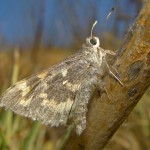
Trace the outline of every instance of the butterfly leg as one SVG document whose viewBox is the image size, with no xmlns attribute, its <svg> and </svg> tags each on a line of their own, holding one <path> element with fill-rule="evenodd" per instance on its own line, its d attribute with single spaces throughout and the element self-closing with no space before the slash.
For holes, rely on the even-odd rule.
<svg viewBox="0 0 150 150">
<path fill-rule="evenodd" d="M 110 50 L 105 50 L 105 53 L 108 54 L 115 56 L 116 54 L 116 53 Z"/>
<path fill-rule="evenodd" d="M 101 93 L 105 92 L 107 95 L 109 100 L 111 100 L 110 96 L 107 90 L 103 81 L 101 80 L 98 81 L 98 86 L 97 86 L 99 97 L 101 96 Z"/>
<path fill-rule="evenodd" d="M 108 61 L 104 61 L 106 62 L 106 65 L 108 69 L 110 74 L 123 86 L 123 84 L 117 76 L 111 71 L 109 66 L 107 62 Z M 108 54 L 115 56 L 117 54 L 114 52 L 109 50 L 105 50 L 105 53 Z"/>
<path fill-rule="evenodd" d="M 111 70 L 106 60 L 106 65 L 108 69 L 110 74 L 123 86 L 123 84 L 120 80 Z"/>
</svg>

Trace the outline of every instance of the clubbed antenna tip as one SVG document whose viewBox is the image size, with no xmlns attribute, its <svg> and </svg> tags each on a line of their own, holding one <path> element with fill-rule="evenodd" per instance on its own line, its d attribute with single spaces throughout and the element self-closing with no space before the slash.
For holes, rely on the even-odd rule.
<svg viewBox="0 0 150 150">
<path fill-rule="evenodd" d="M 111 10 L 109 13 L 106 18 L 106 22 L 110 16 L 115 10 L 115 8 L 113 6 Z"/>
</svg>

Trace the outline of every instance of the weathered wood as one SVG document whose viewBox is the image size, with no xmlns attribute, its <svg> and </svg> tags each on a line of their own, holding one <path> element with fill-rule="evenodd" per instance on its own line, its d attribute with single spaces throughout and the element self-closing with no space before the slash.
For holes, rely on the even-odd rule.
<svg viewBox="0 0 150 150">
<path fill-rule="evenodd" d="M 150 84 L 150 1 L 147 1 L 141 11 L 134 24 L 130 30 L 124 41 L 124 42 L 120 48 L 117 52 L 118 54 L 117 59 L 113 65 L 113 67 L 118 71 L 120 79 L 124 84 L 124 86 L 122 86 L 110 76 L 106 76 L 105 80 L 106 82 L 106 87 L 110 97 L 112 97 L 110 101 L 106 93 L 102 93 L 101 97 L 99 99 L 98 93 L 90 102 L 87 117 L 87 128 L 81 136 L 77 136 L 74 132 L 71 136 L 68 142 L 65 147 L 65 150 L 77 150 L 81 149 L 92 150 L 98 150 L 103 149 L 116 130 L 118 129 L 121 124 L 130 113 L 141 97 L 149 86 Z"/>
</svg>

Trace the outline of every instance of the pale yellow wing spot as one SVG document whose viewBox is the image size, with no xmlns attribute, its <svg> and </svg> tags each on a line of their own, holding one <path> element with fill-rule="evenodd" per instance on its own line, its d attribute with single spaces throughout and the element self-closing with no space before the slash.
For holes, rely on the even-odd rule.
<svg viewBox="0 0 150 150">
<path fill-rule="evenodd" d="M 66 86 L 68 89 L 69 90 L 73 92 L 75 92 L 77 89 L 78 91 L 78 89 L 80 85 L 78 84 L 72 84 L 68 82 L 67 81 Z"/>
<path fill-rule="evenodd" d="M 25 107 L 26 106 L 30 105 L 31 101 L 32 101 L 32 97 L 28 99 L 23 99 L 18 103 L 21 105 Z"/>
<path fill-rule="evenodd" d="M 66 76 L 68 72 L 67 69 L 63 69 L 62 72 L 61 72 L 63 77 L 65 77 Z"/>
<path fill-rule="evenodd" d="M 69 80 L 65 80 L 64 82 L 63 80 L 63 85 L 67 83 L 68 81 Z"/>
<path fill-rule="evenodd" d="M 43 72 L 43 73 L 37 75 L 38 78 L 42 79 L 46 78 L 47 74 L 47 72 Z"/>
</svg>

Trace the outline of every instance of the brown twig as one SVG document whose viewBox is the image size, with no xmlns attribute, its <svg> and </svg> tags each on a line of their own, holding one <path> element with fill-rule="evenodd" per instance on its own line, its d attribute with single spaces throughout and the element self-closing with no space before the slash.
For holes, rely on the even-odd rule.
<svg viewBox="0 0 150 150">
<path fill-rule="evenodd" d="M 65 150 L 71 150 L 69 149 L 76 150 L 82 149 L 91 150 L 98 150 L 103 149 L 109 140 L 125 119 L 130 113 L 141 97 L 149 86 L 150 84 L 150 1 L 147 1 L 141 11 L 139 15 L 134 24 L 130 30 L 124 41 L 124 42 L 118 51 L 118 58 L 116 62 L 115 62 L 113 66 L 119 73 L 120 79 L 124 84 L 124 86 L 122 86 L 112 78 L 109 76 L 105 77 L 107 91 L 111 97 L 110 101 L 105 93 L 101 94 L 100 98 L 95 94 L 95 98 L 90 101 L 89 107 L 87 115 L 87 128 L 81 136 L 78 136 L 73 132 L 68 142 L 65 147 Z"/>
</svg>

